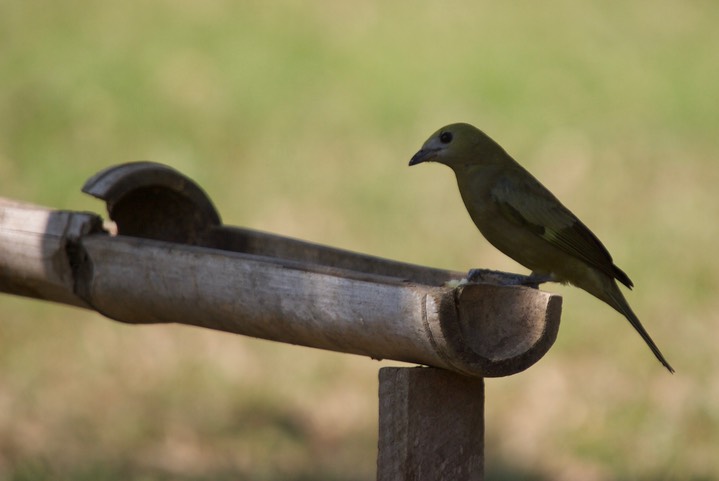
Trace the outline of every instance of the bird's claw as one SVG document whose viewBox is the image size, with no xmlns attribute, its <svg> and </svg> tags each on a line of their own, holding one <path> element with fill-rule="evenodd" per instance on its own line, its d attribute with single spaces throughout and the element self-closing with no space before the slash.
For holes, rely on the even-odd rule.
<svg viewBox="0 0 719 481">
<path fill-rule="evenodd" d="M 544 275 L 533 273 L 529 276 L 502 272 L 485 269 L 472 269 L 468 271 L 466 279 L 467 283 L 489 283 L 507 286 L 525 286 L 537 289 L 540 284 L 552 281 L 552 277 L 548 275 Z"/>
</svg>

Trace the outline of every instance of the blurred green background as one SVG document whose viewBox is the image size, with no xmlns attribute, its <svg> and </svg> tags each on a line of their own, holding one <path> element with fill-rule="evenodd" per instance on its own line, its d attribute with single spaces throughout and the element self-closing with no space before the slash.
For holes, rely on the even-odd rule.
<svg viewBox="0 0 719 481">
<path fill-rule="evenodd" d="M 564 296 L 563 324 L 555 348 L 535 366 L 518 376 L 487 380 L 487 478 L 497 480 L 699 480 L 719 478 L 718 259 L 719 179 L 719 3 L 706 1 L 561 2 L 323 2 L 137 1 L 116 2 L 13 0 L 0 2 L 0 195 L 59 208 L 104 212 L 101 204 L 79 192 L 84 180 L 107 165 L 143 159 L 170 164 L 202 184 L 227 222 L 399 260 L 457 270 L 480 267 L 526 272 L 482 240 L 461 204 L 452 172 L 436 164 L 407 169 L 407 162 L 429 134 L 446 123 L 465 120 L 482 128 L 535 174 L 597 233 L 638 287 L 627 298 L 678 373 L 669 376 L 623 318 L 582 291 L 562 286 L 544 286 Z M 125 326 L 81 310 L 0 294 L 0 480 L 371 480 L 376 470 L 377 369 L 385 363 L 181 326 Z"/>
</svg>

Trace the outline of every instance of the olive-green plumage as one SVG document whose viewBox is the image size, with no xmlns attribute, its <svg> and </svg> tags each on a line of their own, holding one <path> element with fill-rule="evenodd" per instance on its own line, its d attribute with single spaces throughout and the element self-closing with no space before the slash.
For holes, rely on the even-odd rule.
<svg viewBox="0 0 719 481">
<path fill-rule="evenodd" d="M 485 238 L 498 249 L 532 271 L 533 276 L 569 283 L 581 288 L 603 301 L 625 316 L 645 341 L 659 360 L 669 371 L 673 370 L 629 306 L 616 282 L 620 282 L 630 289 L 633 285 L 628 276 L 614 264 L 609 252 L 594 234 L 547 189 L 500 146 L 477 128 L 465 123 L 458 123 L 444 127 L 433 134 L 413 157 L 409 165 L 432 161 L 447 165 L 455 172 L 461 196 L 472 219 Z"/>
</svg>

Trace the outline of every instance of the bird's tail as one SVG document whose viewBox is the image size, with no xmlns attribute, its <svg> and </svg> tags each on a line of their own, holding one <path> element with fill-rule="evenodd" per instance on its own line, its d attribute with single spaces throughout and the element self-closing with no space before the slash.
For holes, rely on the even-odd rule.
<svg viewBox="0 0 719 481">
<path fill-rule="evenodd" d="M 644 340 L 657 358 L 671 373 L 675 372 L 663 355 L 630 307 L 623 295 L 614 281 L 611 281 L 612 287 L 605 291 L 606 298 L 604 300 L 616 310 L 624 315 Z"/>
</svg>

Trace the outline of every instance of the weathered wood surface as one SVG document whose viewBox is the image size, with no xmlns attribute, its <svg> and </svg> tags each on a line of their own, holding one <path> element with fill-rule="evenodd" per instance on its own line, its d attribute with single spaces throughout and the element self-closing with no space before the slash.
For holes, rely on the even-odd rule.
<svg viewBox="0 0 719 481">
<path fill-rule="evenodd" d="M 392 261 L 252 230 L 222 226 L 212 203 L 198 186 L 171 168 L 145 162 L 111 168 L 91 178 L 84 190 L 104 200 L 120 234 L 112 237 L 102 230 L 100 217 L 93 214 L 51 210 L 0 199 L 0 290 L 94 309 L 110 318 L 129 323 L 178 322 L 305 346 L 430 365 L 477 376 L 503 376 L 524 370 L 543 356 L 556 338 L 561 308 L 561 297 L 533 289 L 481 283 L 447 288 L 446 281 L 463 278 L 464 274 Z"/>
<path fill-rule="evenodd" d="M 174 322 L 195 325 L 283 342 L 370 356 L 426 364 L 481 376 L 502 376 L 525 369 L 543 355 L 555 339 L 560 307 L 558 297 L 532 289 L 478 284 L 455 288 L 422 284 L 404 276 L 399 278 L 285 259 L 122 236 L 113 237 L 99 232 L 100 218 L 91 214 L 54 211 L 31 206 L 0 202 L 0 287 L 2 291 L 91 308 L 111 318 L 129 323 Z M 448 279 L 456 273 L 443 272 Z M 438 277 L 436 272 L 425 277 Z"/>
<path fill-rule="evenodd" d="M 29 204 L 18 203 L 7 199 L 0 198 L 0 291 L 20 295 L 86 307 L 85 303 L 73 293 L 74 278 L 67 251 L 72 249 L 72 238 L 78 238 L 90 232 L 97 232 L 101 230 L 101 220 L 98 216 L 86 213 L 63 211 L 56 211 Z"/>
<path fill-rule="evenodd" d="M 481 481 L 483 477 L 484 459 L 483 454 L 484 432 L 484 379 L 473 378 L 434 368 L 381 368 L 379 375 L 379 431 L 377 473 L 377 481 L 432 481 L 441 480 L 464 481 Z"/>
</svg>

